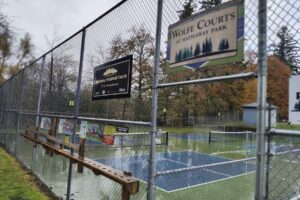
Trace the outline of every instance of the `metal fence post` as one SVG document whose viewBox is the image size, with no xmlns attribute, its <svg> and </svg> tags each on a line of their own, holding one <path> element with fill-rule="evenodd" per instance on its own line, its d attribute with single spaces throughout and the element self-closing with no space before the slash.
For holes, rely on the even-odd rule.
<svg viewBox="0 0 300 200">
<path fill-rule="evenodd" d="M 149 168 L 148 173 L 148 178 L 147 199 L 149 200 L 153 200 L 155 197 L 155 185 L 156 165 L 155 156 L 156 150 L 156 146 L 157 124 L 157 115 L 158 93 L 158 87 L 157 89 L 159 79 L 158 75 L 159 71 L 160 57 L 160 48 L 161 38 L 162 20 L 163 4 L 163 0 L 158 0 L 157 15 L 156 41 L 155 52 L 155 57 L 153 73 L 153 78 L 152 99 L 152 126 L 150 146 Z"/>
<path fill-rule="evenodd" d="M 7 150 L 8 151 L 9 151 L 8 142 L 8 123 L 11 111 L 10 108 L 11 110 L 11 104 L 10 106 L 11 100 L 10 101 L 11 93 L 10 93 L 12 90 L 12 83 L 9 83 L 13 81 L 12 80 L 11 78 L 9 81 L 8 79 L 8 91 L 11 91 L 8 94 L 6 100 L 7 98 L 7 109 L 6 122 L 5 137 L 5 147 Z"/>
<path fill-rule="evenodd" d="M 24 69 L 21 73 L 20 90 L 19 102 L 17 116 L 17 122 L 16 133 L 15 142 L 14 151 L 14 155 L 16 155 L 17 151 L 18 137 L 20 126 L 20 115 L 21 115 L 20 113 L 22 109 L 22 101 L 24 85 L 24 73 L 25 75 Z"/>
<path fill-rule="evenodd" d="M 44 55 L 42 59 L 41 67 L 40 72 L 39 78 L 40 76 L 39 87 L 38 96 L 37 105 L 37 109 L 36 124 L 35 124 L 37 128 L 39 126 L 40 110 L 41 105 L 42 89 L 43 85 L 44 69 L 46 56 Z M 35 163 L 35 157 L 36 149 L 36 145 L 33 146 L 32 154 L 31 167 L 31 171 L 35 170 L 34 169 Z"/>
<path fill-rule="evenodd" d="M 5 131 L 4 134 L 5 134 L 4 141 L 4 146 L 6 149 L 7 143 L 7 123 L 9 111 L 8 112 L 10 105 L 8 104 L 9 100 L 9 93 L 7 92 L 6 97 L 6 113 L 4 131 Z M 9 91 L 10 91 L 9 84 L 9 80 L 6 82 L 7 86 L 6 91 Z"/>
<path fill-rule="evenodd" d="M 267 155 L 266 166 L 266 175 L 265 192 L 265 199 L 268 199 L 269 187 L 269 183 L 270 165 L 270 160 L 272 156 L 271 149 L 271 137 L 272 137 L 271 133 L 272 123 L 272 106 L 271 101 L 268 101 L 268 123 L 267 140 L 267 150 L 266 157 Z"/>
<path fill-rule="evenodd" d="M 258 91 L 257 100 L 258 104 L 257 109 L 258 109 L 257 114 L 257 149 L 256 156 L 257 160 L 256 171 L 256 177 L 255 200 L 263 200 L 265 196 L 265 145 L 266 123 L 266 101 L 267 79 L 267 56 L 266 51 L 267 43 L 266 38 L 267 40 L 267 0 L 259 0 L 258 15 L 259 20 L 258 21 L 258 26 L 259 31 L 258 36 Z"/>
<path fill-rule="evenodd" d="M 74 117 L 73 124 L 74 122 L 72 137 L 72 141 L 74 144 L 76 132 L 77 119 L 79 110 L 80 102 L 80 92 L 82 76 L 82 72 L 84 55 L 85 43 L 86 30 L 84 27 L 82 30 L 82 36 L 80 53 L 80 57 L 79 66 L 77 83 L 76 100 L 74 112 Z M 67 192 L 66 199 L 69 200 L 71 195 L 71 189 L 72 171 L 72 160 L 70 160 L 69 165 L 68 177 L 67 188 Z M 71 155 L 73 152 L 73 150 L 71 150 Z"/>
<path fill-rule="evenodd" d="M 40 111 L 41 105 L 42 89 L 43 83 L 44 73 L 44 69 L 46 56 L 44 55 L 42 59 L 42 61 L 40 73 L 39 91 L 38 95 L 37 110 L 36 125 L 37 128 L 39 125 Z"/>
</svg>

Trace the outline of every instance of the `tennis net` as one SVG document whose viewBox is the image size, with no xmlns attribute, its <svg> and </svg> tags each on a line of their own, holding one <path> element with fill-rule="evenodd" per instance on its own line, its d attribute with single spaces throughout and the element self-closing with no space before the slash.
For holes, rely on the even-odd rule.
<svg viewBox="0 0 300 200">
<path fill-rule="evenodd" d="M 229 141 L 227 142 L 234 141 L 252 141 L 255 135 L 255 133 L 250 131 L 244 131 L 234 132 L 216 131 L 209 131 L 208 140 L 209 143 L 219 141 Z"/>
<path fill-rule="evenodd" d="M 102 148 L 100 147 L 107 148 L 121 148 L 128 147 L 145 146 L 149 146 L 150 144 L 150 132 L 136 132 L 132 133 L 116 133 L 112 136 L 114 141 L 113 144 L 106 144 L 103 140 L 102 138 L 87 138 L 87 139 L 86 143 L 87 147 L 93 147 Z M 156 144 L 159 145 L 168 145 L 168 134 L 170 134 L 166 131 L 160 131 L 157 133 L 156 140 Z"/>
</svg>

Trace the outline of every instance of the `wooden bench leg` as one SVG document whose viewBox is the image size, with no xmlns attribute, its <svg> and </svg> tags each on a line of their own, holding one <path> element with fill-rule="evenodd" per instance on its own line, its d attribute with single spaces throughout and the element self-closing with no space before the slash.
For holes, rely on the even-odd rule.
<svg viewBox="0 0 300 200">
<path fill-rule="evenodd" d="M 130 194 L 126 187 L 127 186 L 122 186 L 122 199 L 120 200 L 130 200 Z"/>
<path fill-rule="evenodd" d="M 80 138 L 79 150 L 78 155 L 79 153 L 79 158 L 82 159 L 84 159 L 85 154 L 84 152 L 86 139 L 84 138 Z M 83 173 L 83 165 L 79 163 L 78 162 L 77 171 L 79 173 Z"/>
</svg>

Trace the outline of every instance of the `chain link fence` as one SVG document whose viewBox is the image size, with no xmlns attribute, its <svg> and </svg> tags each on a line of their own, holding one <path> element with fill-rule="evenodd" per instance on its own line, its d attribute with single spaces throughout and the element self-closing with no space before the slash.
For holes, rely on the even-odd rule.
<svg viewBox="0 0 300 200">
<path fill-rule="evenodd" d="M 75 164 L 65 157 L 56 154 L 51 155 L 42 147 L 29 141 L 20 135 L 26 128 L 34 129 L 39 126 L 41 131 L 47 132 L 47 125 L 54 116 L 61 122 L 69 122 L 68 137 L 71 142 L 78 144 L 81 123 L 87 123 L 95 133 L 104 129 L 105 125 L 119 126 L 128 128 L 132 134 L 117 134 L 114 146 L 104 145 L 91 135 L 86 141 L 85 155 L 93 160 L 121 171 L 132 172 L 140 181 L 139 193 L 131 196 L 132 199 L 147 199 L 148 183 L 149 178 L 149 166 L 151 162 L 151 137 L 152 89 L 153 76 L 152 71 L 155 55 L 156 24 L 158 7 L 157 0 L 123 0 L 109 11 L 48 52 L 0 86 L 0 142 L 13 154 L 61 199 L 119 199 L 122 195 L 122 186 L 103 176 L 98 176 L 88 169 L 84 169 L 83 173 L 77 173 Z M 255 169 L 256 165 L 255 152 L 255 136 L 244 135 L 232 138 L 216 139 L 209 144 L 208 132 L 213 131 L 241 131 L 225 128 L 229 125 L 241 125 L 242 105 L 256 100 L 256 80 L 235 80 L 234 82 L 203 84 L 160 89 L 158 104 L 158 127 L 169 131 L 164 134 L 160 130 L 155 140 L 157 147 L 153 157 L 156 165 L 155 199 L 253 199 L 255 188 Z M 276 96 L 281 96 L 281 100 L 287 100 L 287 93 L 276 93 L 276 66 L 289 77 L 288 71 L 299 72 L 299 54 L 300 29 L 299 14 L 300 2 L 296 0 L 268 1 L 267 51 L 269 74 L 275 74 L 269 78 L 270 86 L 268 96 L 276 106 L 280 106 L 279 119 L 287 119 L 287 103 L 282 103 Z M 169 26 L 177 22 L 186 2 L 185 0 L 164 0 L 162 22 L 160 58 L 161 66 L 159 73 L 160 83 L 164 83 L 213 77 L 257 70 L 258 54 L 258 0 L 244 0 L 245 39 L 244 44 L 244 60 L 241 62 L 187 71 L 174 75 L 167 74 L 164 68 L 166 56 Z M 299 145 L 298 136 L 286 135 L 273 135 L 267 143 L 271 148 L 267 157 L 266 192 L 268 199 L 297 199 L 299 195 Z M 132 98 L 92 101 L 92 91 L 95 66 L 123 57 L 129 54 L 133 54 Z M 193 14 L 205 9 L 202 2 L 194 1 Z M 290 46 L 280 50 L 280 43 L 285 42 L 282 36 L 289 40 Z M 282 51 L 292 50 L 288 57 L 282 57 Z M 59 132 L 56 137 L 64 139 L 67 135 Z M 174 134 L 179 131 L 192 134 Z M 232 96 L 238 97 L 234 101 L 230 100 Z M 244 93 L 251 84 L 252 89 Z M 219 1 L 225 3 L 230 1 Z"/>
<path fill-rule="evenodd" d="M 269 141 L 270 151 L 267 157 L 268 159 L 267 166 L 268 170 L 267 171 L 268 175 L 267 184 L 267 194 L 269 199 L 299 199 L 300 195 L 299 191 L 300 181 L 299 167 L 300 155 L 300 137 L 290 134 L 286 133 L 285 135 L 279 135 L 273 134 L 268 137 L 270 137 Z"/>
</svg>

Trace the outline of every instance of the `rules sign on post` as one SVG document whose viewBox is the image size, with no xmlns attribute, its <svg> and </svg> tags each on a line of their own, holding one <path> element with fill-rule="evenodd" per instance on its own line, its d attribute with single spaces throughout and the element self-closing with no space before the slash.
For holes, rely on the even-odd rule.
<svg viewBox="0 0 300 200">
<path fill-rule="evenodd" d="M 243 59 L 244 35 L 244 5 L 242 0 L 237 0 L 237 1 L 225 3 L 210 9 L 204 11 L 182 20 L 170 26 L 168 32 L 167 60 L 169 63 L 169 72 L 176 71 L 180 71 L 187 68 L 192 69 L 196 69 L 205 66 L 217 65 L 241 61 Z"/>
<path fill-rule="evenodd" d="M 93 88 L 92 99 L 95 100 L 107 99 L 120 98 L 130 97 L 131 87 L 132 62 L 132 55 L 120 59 L 95 67 L 94 72 L 94 77 Z"/>
</svg>

